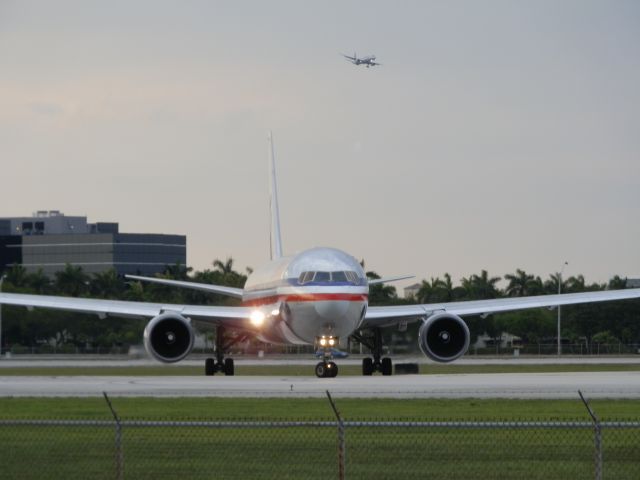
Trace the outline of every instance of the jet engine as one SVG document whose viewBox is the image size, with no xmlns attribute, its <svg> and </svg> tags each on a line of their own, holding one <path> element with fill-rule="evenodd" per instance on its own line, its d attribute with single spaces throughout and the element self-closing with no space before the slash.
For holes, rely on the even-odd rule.
<svg viewBox="0 0 640 480">
<path fill-rule="evenodd" d="M 420 348 L 425 355 L 434 361 L 446 363 L 455 360 L 461 356 L 467 351 L 470 341 L 470 333 L 466 324 L 459 316 L 449 313 L 443 312 L 431 316 L 426 319 L 419 330 L 419 344 Z"/>
<path fill-rule="evenodd" d="M 195 335 L 190 320 L 175 312 L 166 312 L 151 319 L 145 328 L 144 333 L 144 345 L 147 352 L 159 361 L 167 363 L 171 363 L 179 361 L 186 357 L 192 351 Z"/>
</svg>

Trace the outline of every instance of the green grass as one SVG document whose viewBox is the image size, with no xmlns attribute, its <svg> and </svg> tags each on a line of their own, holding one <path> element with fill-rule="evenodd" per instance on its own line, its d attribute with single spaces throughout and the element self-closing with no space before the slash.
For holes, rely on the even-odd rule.
<svg viewBox="0 0 640 480">
<path fill-rule="evenodd" d="M 593 428 L 520 429 L 349 427 L 346 433 L 346 469 L 348 478 L 386 479 L 391 478 L 482 479 L 522 478 L 567 480 L 593 477 Z M 158 427 L 125 426 L 121 434 L 125 478 L 236 478 L 321 479 L 337 477 L 337 427 L 253 428 Z M 3 478 L 114 478 L 116 469 L 115 428 L 111 426 L 0 426 L 0 470 Z M 577 400 L 441 399 L 336 399 L 337 406 L 345 420 L 570 421 L 590 421 L 583 403 Z M 112 403 L 122 420 L 318 420 L 335 420 L 327 399 L 249 398 L 139 398 L 113 397 Z M 79 419 L 112 420 L 104 398 L 0 398 L 0 419 Z M 605 478 L 640 479 L 640 428 L 623 430 L 604 430 Z M 0 369 L 0 375 L 202 375 L 202 367 L 177 366 L 135 367 L 36 367 Z M 421 365 L 422 374 L 621 371 L 638 371 L 640 366 L 624 365 Z M 602 420 L 640 420 L 640 400 L 591 400 L 592 407 Z M 237 366 L 237 375 L 311 375 L 311 366 Z M 360 375 L 359 366 L 341 366 L 341 375 Z"/>
<path fill-rule="evenodd" d="M 202 376 L 204 372 L 204 366 L 169 366 L 159 365 L 157 366 L 111 367 L 90 366 L 76 367 L 10 367 L 0 368 L 0 376 L 178 376 Z M 482 373 L 546 373 L 563 372 L 640 371 L 640 364 L 607 364 L 527 365 L 483 365 L 436 364 L 432 365 L 420 365 L 420 374 L 459 374 Z M 273 365 L 266 366 L 241 364 L 236 366 L 236 375 L 295 376 L 313 376 L 313 365 Z M 361 367 L 357 365 L 342 365 L 337 361 L 340 375 L 361 375 Z"/>
<path fill-rule="evenodd" d="M 379 419 L 466 420 L 572 420 L 579 419 L 588 420 L 587 412 L 579 399 L 569 400 L 455 399 L 349 399 L 336 399 L 336 403 L 344 419 Z M 242 419 L 246 418 L 271 420 L 288 419 L 333 419 L 333 413 L 327 400 L 323 398 L 293 399 L 285 398 L 139 398 L 115 397 L 110 400 L 121 418 L 138 419 Z M 110 419 L 111 415 L 103 398 L 10 398 L 0 398 L 0 419 L 54 418 L 77 419 Z M 640 400 L 591 400 L 592 407 L 602 419 L 640 419 Z"/>
<path fill-rule="evenodd" d="M 559 480 L 593 478 L 593 428 L 513 429 L 365 427 L 348 427 L 345 438 L 347 478 L 387 479 L 392 478 L 480 479 L 526 478 Z M 335 426 L 281 428 L 136 427 L 125 425 L 122 432 L 122 454 L 125 478 L 239 478 L 318 479 L 337 478 L 337 430 Z M 0 470 L 3 478 L 114 478 L 116 461 L 115 430 L 113 425 L 101 427 L 75 426 L 0 426 Z M 589 420 L 583 405 L 577 400 L 453 400 L 337 399 L 337 406 L 346 419 L 362 418 L 384 420 L 395 418 L 439 420 Z M 316 419 L 331 420 L 333 415 L 327 399 L 163 398 L 112 398 L 113 405 L 123 419 L 180 419 L 189 418 L 233 420 L 248 418 L 271 420 Z M 105 400 L 97 398 L 0 398 L 0 419 L 43 418 L 111 419 Z M 635 479 L 640 478 L 640 429 L 605 430 L 603 438 L 606 478 Z M 640 401 L 593 400 L 593 408 L 604 419 L 637 419 L 640 411 Z"/>
<path fill-rule="evenodd" d="M 480 479 L 526 478 L 567 480 L 593 477 L 593 429 L 541 428 L 513 429 L 365 427 L 349 427 L 345 433 L 347 478 L 387 479 L 392 478 Z M 170 427 L 124 426 L 122 431 L 122 454 L 125 478 L 204 478 L 244 479 L 248 478 L 315 479 L 337 478 L 337 427 L 249 428 Z M 0 426 L 0 468 L 3 478 L 116 478 L 115 426 Z M 345 419 L 387 420 L 396 418 L 430 420 L 589 420 L 584 407 L 579 400 L 455 400 L 339 399 L 335 402 Z M 189 418 L 231 420 L 247 418 L 267 420 L 334 419 L 327 399 L 167 398 L 112 398 L 113 406 L 123 420 L 139 419 L 172 420 Z M 105 402 L 102 398 L 0 398 L 0 419 L 55 418 L 82 419 L 112 419 Z M 640 475 L 640 429 L 605 430 L 603 438 L 606 478 L 637 479 Z M 592 406 L 602 419 L 639 419 L 640 401 L 622 400 L 593 400 Z"/>
</svg>

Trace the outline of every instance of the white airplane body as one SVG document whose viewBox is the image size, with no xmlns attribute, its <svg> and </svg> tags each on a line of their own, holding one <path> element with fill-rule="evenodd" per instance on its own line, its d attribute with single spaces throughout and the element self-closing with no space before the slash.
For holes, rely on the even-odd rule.
<svg viewBox="0 0 640 480">
<path fill-rule="evenodd" d="M 377 66 L 382 64 L 376 62 L 376 56 L 374 55 L 367 56 L 359 58 L 355 52 L 353 56 L 342 54 L 346 59 L 355 65 L 364 65 L 368 68 L 373 66 Z"/>
<path fill-rule="evenodd" d="M 192 350 L 195 336 L 193 322 L 216 328 L 216 359 L 210 358 L 205 361 L 205 373 L 212 376 L 217 370 L 229 375 L 234 375 L 233 359 L 223 357 L 232 344 L 250 336 L 269 343 L 315 345 L 323 351 L 325 358 L 316 365 L 315 373 L 319 377 L 337 376 L 337 367 L 331 359 L 332 352 L 342 340 L 352 337 L 370 348 L 373 356 L 363 359 L 362 371 L 365 376 L 379 370 L 384 376 L 392 373 L 391 359 L 382 357 L 382 327 L 403 326 L 410 322 L 421 321 L 418 344 L 424 354 L 437 362 L 450 362 L 462 356 L 469 348 L 470 332 L 462 316 L 583 303 L 640 298 L 640 289 L 633 289 L 429 304 L 368 307 L 369 286 L 409 277 L 369 280 L 360 264 L 352 255 L 333 248 L 313 248 L 291 256 L 283 256 L 281 240 L 273 143 L 270 137 L 271 169 L 271 234 L 272 260 L 250 274 L 243 289 L 190 282 L 134 276 L 126 276 L 131 279 L 183 288 L 188 288 L 240 298 L 243 306 L 236 307 L 185 305 L 0 293 L 0 304 L 17 305 L 29 308 L 48 308 L 96 314 L 102 319 L 111 316 L 150 318 L 144 332 L 144 345 L 149 354 L 162 362 L 169 363 L 183 360 Z M 241 334 L 234 337 L 225 335 L 228 329 L 237 331 Z M 364 332 L 372 332 L 372 336 L 365 336 Z"/>
</svg>

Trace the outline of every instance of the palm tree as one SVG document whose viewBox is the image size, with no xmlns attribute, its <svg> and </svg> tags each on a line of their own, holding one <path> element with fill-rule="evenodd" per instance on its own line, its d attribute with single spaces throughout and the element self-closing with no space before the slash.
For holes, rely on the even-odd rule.
<svg viewBox="0 0 640 480">
<path fill-rule="evenodd" d="M 240 288 L 242 288 L 246 282 L 247 276 L 236 271 L 233 269 L 234 259 L 229 256 L 225 262 L 218 259 L 214 260 L 213 266 L 217 269 L 212 272 L 214 276 L 214 283 Z"/>
<path fill-rule="evenodd" d="M 232 257 L 228 257 L 226 261 L 222 262 L 221 260 L 217 259 L 213 261 L 213 265 L 218 271 L 224 275 L 230 274 L 234 272 L 233 267 L 234 260 Z"/>
<path fill-rule="evenodd" d="M 471 277 L 462 279 L 462 286 L 466 290 L 468 298 L 475 299 L 490 299 L 498 297 L 501 294 L 496 286 L 501 279 L 501 277 L 489 277 L 487 270 L 482 270 L 480 275 L 473 274 Z"/>
<path fill-rule="evenodd" d="M 454 291 L 455 289 L 452 282 L 451 276 L 448 272 L 444 274 L 444 279 L 441 284 L 442 289 L 443 289 L 446 296 L 446 300 L 449 301 L 453 299 L 454 295 Z"/>
<path fill-rule="evenodd" d="M 395 287 L 383 284 L 376 284 L 369 287 L 369 303 L 373 305 L 385 305 L 390 303 L 397 298 L 397 295 Z M 366 274 L 367 278 L 372 279 L 379 279 L 381 278 L 375 271 L 367 271 Z"/>
<path fill-rule="evenodd" d="M 542 280 L 540 276 L 536 276 L 532 282 L 531 283 L 529 289 L 529 295 L 540 295 L 544 294 L 544 285 Z"/>
<path fill-rule="evenodd" d="M 27 275 L 27 282 L 30 288 L 34 291 L 39 294 L 44 294 L 48 290 L 51 283 L 50 279 L 44 274 L 42 268 L 40 268 L 35 272 Z"/>
<path fill-rule="evenodd" d="M 616 290 L 623 289 L 627 288 L 627 278 L 621 278 L 620 276 L 616 275 L 612 278 L 611 278 L 608 284 L 607 288 L 610 290 Z"/>
<path fill-rule="evenodd" d="M 188 267 L 180 262 L 176 262 L 175 264 L 166 266 L 164 271 L 162 275 L 163 278 L 173 280 L 188 280 L 188 275 L 193 269 L 192 267 Z"/>
<path fill-rule="evenodd" d="M 567 280 L 567 284 L 566 289 L 570 292 L 584 292 L 587 288 L 584 276 L 581 274 L 577 276 L 572 276 Z"/>
<path fill-rule="evenodd" d="M 124 299 L 132 301 L 145 301 L 145 292 L 143 286 L 141 282 L 137 281 L 138 282 L 129 282 L 126 284 L 128 287 L 124 294 Z"/>
<path fill-rule="evenodd" d="M 438 283 L 440 280 L 437 276 L 435 280 L 432 276 L 431 283 L 423 279 L 417 292 L 416 297 L 420 303 L 428 303 L 431 301 Z"/>
<path fill-rule="evenodd" d="M 27 273 L 25 268 L 21 264 L 13 264 L 6 274 L 6 279 L 12 286 L 16 288 L 20 288 L 26 286 L 27 282 Z"/>
<path fill-rule="evenodd" d="M 93 293 L 104 298 L 116 299 L 120 297 L 124 289 L 124 283 L 118 275 L 116 269 L 112 268 L 102 272 L 93 274 L 93 278 L 91 282 L 91 289 Z"/>
<path fill-rule="evenodd" d="M 544 287 L 545 293 L 550 294 L 557 294 L 559 290 L 559 284 L 561 277 L 560 273 L 554 273 L 549 275 L 549 279 L 544 282 Z M 567 290 L 567 280 L 562 280 L 561 291 L 563 292 Z"/>
<path fill-rule="evenodd" d="M 431 302 L 448 302 L 453 300 L 455 288 L 453 286 L 450 274 L 445 272 L 444 279 L 438 278 L 440 277 L 431 278 L 430 282 L 423 280 L 417 295 L 420 302 L 426 303 Z"/>
<path fill-rule="evenodd" d="M 462 299 L 466 297 L 466 289 L 462 286 L 454 286 L 452 282 L 451 275 L 448 273 L 444 273 L 444 279 L 441 285 L 442 286 L 441 293 L 442 296 L 441 301 L 446 302 Z"/>
<path fill-rule="evenodd" d="M 535 287 L 535 280 L 533 275 L 530 275 L 521 269 L 517 269 L 515 274 L 506 274 L 504 277 L 509 283 L 505 291 L 508 296 L 520 296 L 520 297 L 529 295 L 531 290 Z"/>
<path fill-rule="evenodd" d="M 66 264 L 64 270 L 55 273 L 55 279 L 56 287 L 61 293 L 73 296 L 78 296 L 86 292 L 89 278 L 83 271 L 82 267 L 70 264 Z"/>
</svg>

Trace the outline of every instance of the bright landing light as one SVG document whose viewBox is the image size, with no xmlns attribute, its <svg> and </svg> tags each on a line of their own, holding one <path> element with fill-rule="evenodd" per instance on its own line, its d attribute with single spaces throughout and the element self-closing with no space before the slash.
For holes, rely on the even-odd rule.
<svg viewBox="0 0 640 480">
<path fill-rule="evenodd" d="M 265 318 L 265 314 L 261 311 L 260 310 L 256 310 L 251 313 L 250 318 L 250 323 L 256 327 L 261 327 L 264 322 Z"/>
<path fill-rule="evenodd" d="M 326 337 L 327 336 L 322 336 L 317 340 L 320 345 L 320 346 L 324 347 L 331 346 L 331 347 L 335 346 L 337 342 L 336 338 L 332 336 Z"/>
</svg>

